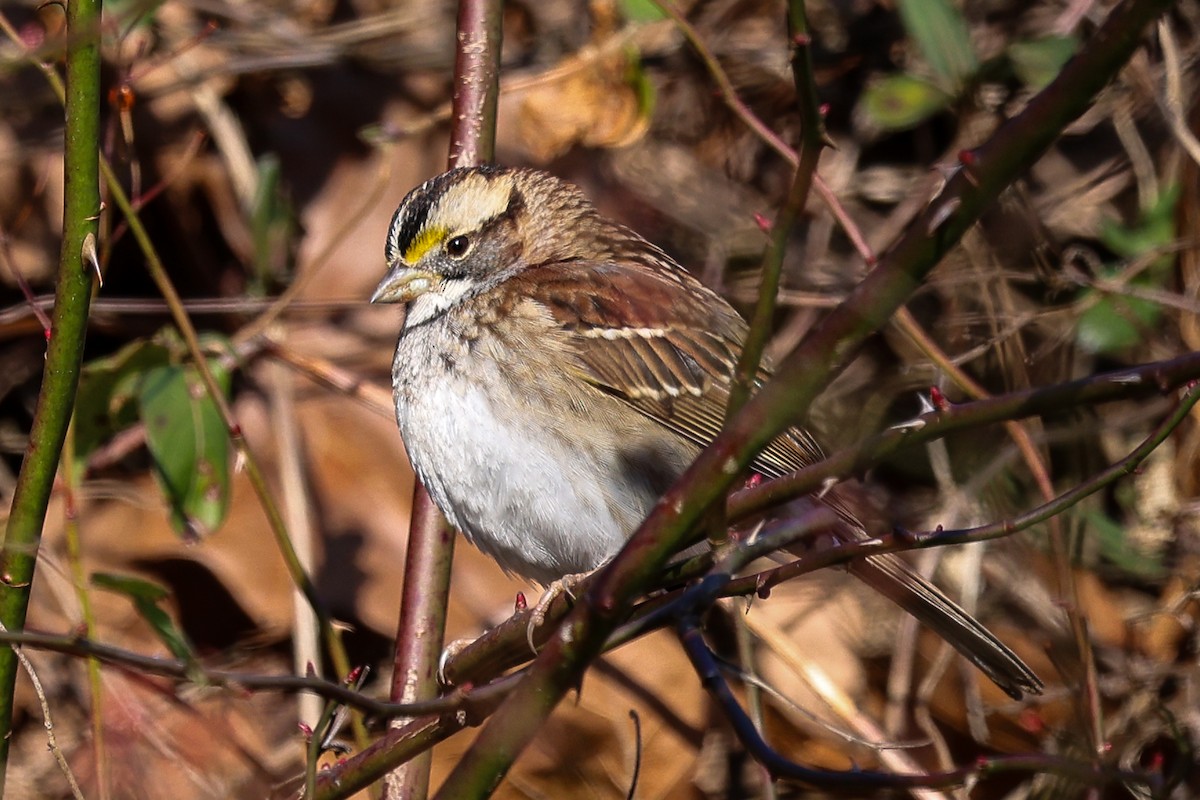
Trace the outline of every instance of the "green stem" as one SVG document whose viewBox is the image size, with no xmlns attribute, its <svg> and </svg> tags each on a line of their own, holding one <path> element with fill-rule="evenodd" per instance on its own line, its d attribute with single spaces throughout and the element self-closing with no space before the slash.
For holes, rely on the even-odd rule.
<svg viewBox="0 0 1200 800">
<path fill-rule="evenodd" d="M 742 408 L 757 382 L 762 354 L 769 338 L 775 313 L 784 257 L 792 230 L 805 206 L 816 172 L 821 152 L 825 144 L 825 135 L 819 107 L 811 57 L 811 47 L 804 3 L 800 0 L 791 0 L 788 18 L 788 31 L 792 46 L 792 62 L 801 122 L 801 142 L 798 163 L 788 197 L 772 227 L 771 240 L 762 262 L 762 278 L 757 301 L 731 387 L 726 416 L 729 420 Z"/>
<path fill-rule="evenodd" d="M 65 115 L 63 233 L 52 332 L 47 349 L 45 370 L 26 452 L 17 483 L 3 545 L 0 549 L 0 621 L 9 630 L 22 630 L 24 625 L 44 521 L 75 398 L 83 352 L 94 268 L 85 258 L 85 250 L 95 253 L 100 207 L 98 162 L 99 140 L 100 66 L 99 38 L 101 9 L 100 0 L 72 0 L 67 6 L 66 104 Z M 12 732 L 13 696 L 18 662 L 12 649 L 2 648 L 0 652 L 0 761 L 0 796 L 4 789 Z"/>
</svg>

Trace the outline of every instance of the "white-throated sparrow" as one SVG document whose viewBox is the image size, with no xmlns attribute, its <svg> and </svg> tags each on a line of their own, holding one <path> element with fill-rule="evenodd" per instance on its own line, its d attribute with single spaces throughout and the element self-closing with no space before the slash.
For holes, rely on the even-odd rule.
<svg viewBox="0 0 1200 800">
<path fill-rule="evenodd" d="M 371 301 L 409 303 L 392 370 L 397 419 L 412 466 L 447 519 L 506 569 L 545 584 L 567 575 L 596 569 L 613 556 L 658 499 L 721 428 L 729 382 L 747 327 L 735 310 L 650 242 L 600 215 L 577 188 L 540 171 L 489 166 L 453 170 L 427 181 L 406 196 L 393 217 L 386 241 L 387 272 Z M 854 562 L 850 570 L 936 631 L 1013 697 L 1041 690 L 1041 681 L 1006 647 L 954 602 L 891 555 Z M 820 451 L 807 433 L 794 428 L 773 442 L 752 465 L 761 474 L 775 478 L 813 461 Z"/>
</svg>

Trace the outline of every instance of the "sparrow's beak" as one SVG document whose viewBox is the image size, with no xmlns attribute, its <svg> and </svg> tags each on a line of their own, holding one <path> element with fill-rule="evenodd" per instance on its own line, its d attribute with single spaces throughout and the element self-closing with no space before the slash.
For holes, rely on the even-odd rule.
<svg viewBox="0 0 1200 800">
<path fill-rule="evenodd" d="M 405 303 L 436 288 L 441 281 L 441 277 L 435 273 L 423 270 L 414 269 L 401 262 L 395 265 L 382 280 L 370 299 L 370 303 Z"/>
</svg>

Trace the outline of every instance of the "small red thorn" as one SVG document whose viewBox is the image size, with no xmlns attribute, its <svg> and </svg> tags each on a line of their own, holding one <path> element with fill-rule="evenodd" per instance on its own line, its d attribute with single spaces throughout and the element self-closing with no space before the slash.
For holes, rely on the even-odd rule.
<svg viewBox="0 0 1200 800">
<path fill-rule="evenodd" d="M 313 678 L 317 677 L 317 674 L 314 663 L 311 660 L 306 662 L 306 666 L 305 671 L 306 677 Z"/>
<path fill-rule="evenodd" d="M 528 606 L 526 597 L 523 592 L 517 592 L 515 599 L 514 607 L 516 612 L 524 611 Z"/>
<path fill-rule="evenodd" d="M 52 330 L 49 328 L 44 328 L 44 337 L 47 342 L 51 341 L 52 335 Z"/>
<path fill-rule="evenodd" d="M 930 401 L 937 411 L 942 412 L 950 410 L 951 404 L 939 388 L 935 386 L 931 386 L 929 390 Z"/>
<path fill-rule="evenodd" d="M 746 479 L 744 487 L 748 489 L 757 487 L 763 483 L 763 476 L 758 473 L 753 473 Z"/>
<path fill-rule="evenodd" d="M 233 423 L 230 428 L 230 434 L 232 437 L 243 438 L 243 432 L 239 423 Z"/>
<path fill-rule="evenodd" d="M 829 113 L 831 109 L 831 103 L 823 103 L 819 105 L 818 110 L 821 117 L 826 117 Z"/>
<path fill-rule="evenodd" d="M 797 32 L 792 38 L 793 43 L 798 46 L 808 46 L 811 42 L 811 38 L 807 33 L 801 32 Z"/>
<path fill-rule="evenodd" d="M 1031 733 L 1040 735 L 1046 731 L 1046 726 L 1045 721 L 1041 714 L 1035 709 L 1030 708 L 1022 710 L 1018 716 L 1018 724 L 1025 730 Z"/>
<path fill-rule="evenodd" d="M 357 683 L 361 675 L 364 668 L 360 665 L 352 668 L 347 675 L 344 682 L 347 685 L 351 686 Z"/>
<path fill-rule="evenodd" d="M 967 167 L 971 167 L 978 164 L 978 159 L 976 151 L 969 149 L 959 150 L 958 157 L 961 164 Z"/>
<path fill-rule="evenodd" d="M 129 111 L 133 106 L 136 98 L 132 88 L 127 84 L 122 84 L 109 90 L 108 99 L 109 104 L 120 111 Z"/>
<path fill-rule="evenodd" d="M 773 222 L 764 215 L 758 212 L 754 212 L 754 218 L 755 222 L 762 232 L 767 233 L 771 233 L 773 226 Z"/>
<path fill-rule="evenodd" d="M 303 722 L 298 722 L 297 726 L 306 741 L 310 741 L 313 734 L 313 729 L 307 724 Z"/>
</svg>

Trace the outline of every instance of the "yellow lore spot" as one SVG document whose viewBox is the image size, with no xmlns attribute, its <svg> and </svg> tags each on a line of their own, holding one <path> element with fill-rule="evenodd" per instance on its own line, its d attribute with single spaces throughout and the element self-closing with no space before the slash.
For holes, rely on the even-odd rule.
<svg viewBox="0 0 1200 800">
<path fill-rule="evenodd" d="M 403 253 L 403 258 L 406 263 L 414 266 L 434 247 L 442 242 L 449 233 L 446 228 L 438 226 L 430 226 L 425 228 L 416 235 Z"/>
</svg>

